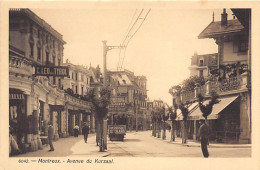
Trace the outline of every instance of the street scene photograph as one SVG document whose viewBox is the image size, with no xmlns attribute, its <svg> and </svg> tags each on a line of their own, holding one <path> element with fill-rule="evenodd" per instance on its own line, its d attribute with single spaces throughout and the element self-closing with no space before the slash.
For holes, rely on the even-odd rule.
<svg viewBox="0 0 260 170">
<path fill-rule="evenodd" d="M 36 163 L 47 163 L 51 157 L 68 157 L 67 163 L 75 163 L 74 158 L 98 158 L 97 163 L 114 163 L 113 157 L 149 157 L 213 158 L 252 158 L 252 91 L 251 27 L 251 8 L 180 8 L 164 3 L 152 3 L 145 6 L 121 5 L 114 3 L 93 4 L 75 8 L 44 7 L 8 8 L 8 38 L 9 88 L 9 125 L 9 142 L 9 158 L 25 158 L 30 163 L 33 157 L 40 157 Z M 106 162 L 101 161 L 106 156 Z"/>
</svg>

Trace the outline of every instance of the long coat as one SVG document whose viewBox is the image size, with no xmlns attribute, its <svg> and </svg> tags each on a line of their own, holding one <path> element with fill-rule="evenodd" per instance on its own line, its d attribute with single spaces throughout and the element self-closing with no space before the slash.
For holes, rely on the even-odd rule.
<svg viewBox="0 0 260 170">
<path fill-rule="evenodd" d="M 51 139 L 53 138 L 54 134 L 54 130 L 53 126 L 49 126 L 48 131 L 48 138 Z"/>
</svg>

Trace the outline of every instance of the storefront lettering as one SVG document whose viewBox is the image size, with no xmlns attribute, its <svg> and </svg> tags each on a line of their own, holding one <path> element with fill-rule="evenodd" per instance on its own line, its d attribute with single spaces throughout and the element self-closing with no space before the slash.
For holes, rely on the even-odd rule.
<svg viewBox="0 0 260 170">
<path fill-rule="evenodd" d="M 68 68 L 66 67 L 50 67 L 36 66 L 35 69 L 35 74 L 33 75 L 44 76 L 55 76 L 68 77 L 69 73 Z"/>
</svg>

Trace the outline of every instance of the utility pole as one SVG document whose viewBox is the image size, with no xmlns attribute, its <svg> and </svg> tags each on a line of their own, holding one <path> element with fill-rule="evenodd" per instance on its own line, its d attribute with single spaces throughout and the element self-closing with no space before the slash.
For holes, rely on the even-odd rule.
<svg viewBox="0 0 260 170">
<path fill-rule="evenodd" d="M 108 85 L 107 82 L 107 64 L 106 66 L 107 60 L 107 52 L 112 49 L 123 48 L 125 47 L 123 46 L 107 46 L 107 41 L 106 40 L 102 41 L 103 43 L 103 87 L 106 87 Z M 107 149 L 107 118 L 104 119 L 100 121 L 103 121 L 103 137 L 104 141 L 101 141 L 101 145 L 103 144 L 104 149 Z"/>
</svg>

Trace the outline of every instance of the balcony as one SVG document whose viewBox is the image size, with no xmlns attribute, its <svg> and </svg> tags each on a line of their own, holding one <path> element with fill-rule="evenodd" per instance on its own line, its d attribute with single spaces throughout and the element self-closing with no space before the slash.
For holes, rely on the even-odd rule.
<svg viewBox="0 0 260 170">
<path fill-rule="evenodd" d="M 186 91 L 181 93 L 180 98 L 181 102 L 184 103 L 197 100 L 197 96 L 198 94 L 202 94 L 204 96 L 210 96 L 211 92 L 213 92 L 213 91 L 221 95 L 236 93 L 246 91 L 248 91 L 250 84 L 249 79 L 250 81 L 250 78 L 247 72 L 246 72 L 239 76 L 226 79 L 225 79 L 221 81 L 215 80 L 207 81 L 204 86 L 197 87 L 192 91 Z"/>
<path fill-rule="evenodd" d="M 28 59 L 25 57 L 25 53 L 22 51 L 10 45 L 9 48 L 9 71 L 10 73 L 23 75 L 32 76 L 33 70 L 32 66 L 32 62 Z"/>
</svg>

